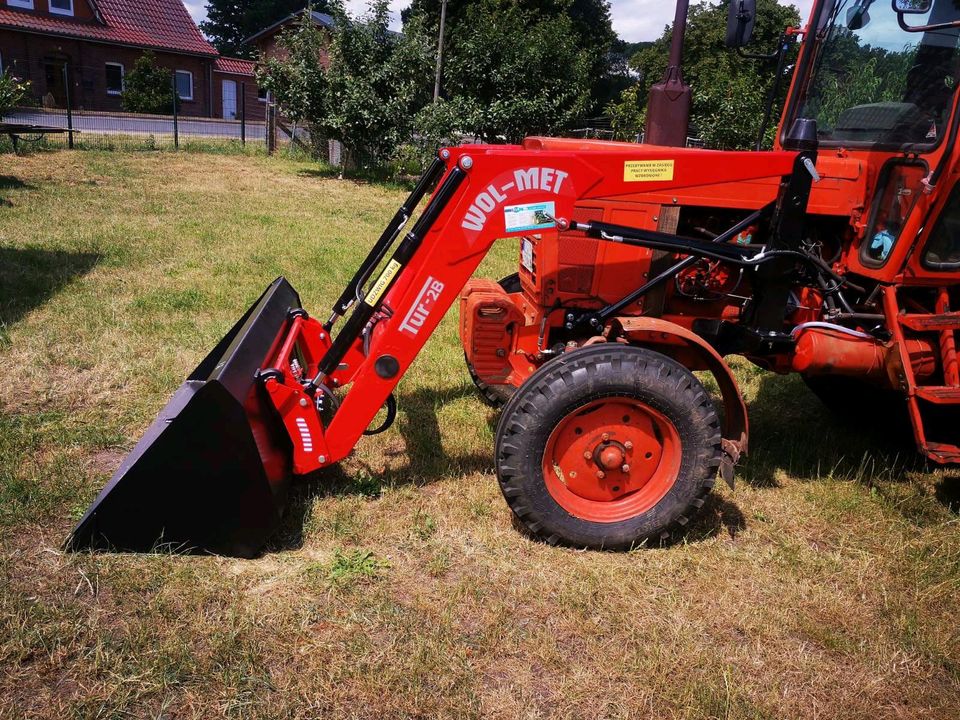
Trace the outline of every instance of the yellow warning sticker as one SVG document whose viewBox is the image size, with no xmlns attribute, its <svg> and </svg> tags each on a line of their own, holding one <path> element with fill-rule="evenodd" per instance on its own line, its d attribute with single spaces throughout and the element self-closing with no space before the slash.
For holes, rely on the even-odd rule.
<svg viewBox="0 0 960 720">
<path fill-rule="evenodd" d="M 674 174 L 674 159 L 668 160 L 625 161 L 624 166 L 624 182 L 636 182 L 669 181 L 673 180 Z"/>
<path fill-rule="evenodd" d="M 371 306 L 376 305 L 379 301 L 392 280 L 401 268 L 401 264 L 392 258 L 372 287 L 365 298 L 365 303 Z"/>
</svg>

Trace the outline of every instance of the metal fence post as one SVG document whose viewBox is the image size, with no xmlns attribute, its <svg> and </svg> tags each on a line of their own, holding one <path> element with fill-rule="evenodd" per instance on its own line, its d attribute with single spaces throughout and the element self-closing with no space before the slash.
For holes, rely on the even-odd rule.
<svg viewBox="0 0 960 720">
<path fill-rule="evenodd" d="M 246 100 L 245 83 L 240 83 L 240 117 L 241 123 L 240 127 L 241 135 L 241 143 L 244 147 L 246 143 Z"/>
<path fill-rule="evenodd" d="M 173 119 L 174 149 L 179 150 L 178 119 L 178 96 L 176 78 L 176 71 L 171 74 L 172 82 Z"/>
<path fill-rule="evenodd" d="M 68 145 L 69 149 L 74 149 L 73 117 L 72 114 L 72 97 L 70 85 L 70 74 L 68 68 L 68 63 L 64 61 L 63 70 L 63 74 L 65 90 L 65 96 L 67 116 L 68 140 Z"/>
<path fill-rule="evenodd" d="M 273 100 L 273 96 L 272 92 L 268 92 L 266 109 L 267 113 L 265 125 L 266 127 L 266 139 L 267 151 L 269 155 L 275 154 L 276 148 L 276 106 Z"/>
</svg>

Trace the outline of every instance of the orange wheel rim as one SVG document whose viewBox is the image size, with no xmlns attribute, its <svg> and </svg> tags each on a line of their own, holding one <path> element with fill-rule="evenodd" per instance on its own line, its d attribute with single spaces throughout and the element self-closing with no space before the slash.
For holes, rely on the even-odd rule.
<svg viewBox="0 0 960 720">
<path fill-rule="evenodd" d="M 560 421 L 549 437 L 543 457 L 543 470 L 546 487 L 555 501 L 573 516 L 589 521 L 611 523 L 630 519 L 653 508 L 673 487 L 679 473 L 682 457 L 680 437 L 673 423 L 660 412 L 637 400 L 623 397 L 612 397 L 593 401 L 572 411 Z"/>
</svg>

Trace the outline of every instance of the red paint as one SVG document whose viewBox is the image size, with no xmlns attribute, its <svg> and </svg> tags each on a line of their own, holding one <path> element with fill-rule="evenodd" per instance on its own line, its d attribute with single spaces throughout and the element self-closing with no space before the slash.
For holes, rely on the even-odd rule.
<svg viewBox="0 0 960 720">
<path fill-rule="evenodd" d="M 681 465 L 682 452 L 680 438 L 675 427 L 662 413 L 634 399 L 622 397 L 612 397 L 591 402 L 573 411 L 558 424 L 548 440 L 543 459 L 543 469 L 546 486 L 554 500 L 572 515 L 585 520 L 608 523 L 632 518 L 654 507 L 674 485 Z"/>
</svg>

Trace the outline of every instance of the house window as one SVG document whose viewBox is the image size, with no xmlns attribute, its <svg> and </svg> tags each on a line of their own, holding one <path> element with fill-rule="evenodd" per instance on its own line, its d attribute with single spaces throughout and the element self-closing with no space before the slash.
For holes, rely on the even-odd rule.
<svg viewBox="0 0 960 720">
<path fill-rule="evenodd" d="M 181 100 L 193 100 L 193 75 L 190 71 L 176 70 L 176 84 L 177 92 Z"/>
<path fill-rule="evenodd" d="M 121 95 L 124 89 L 124 65 L 117 63 L 105 63 L 106 83 L 106 91 L 108 95 Z"/>
<path fill-rule="evenodd" d="M 12 7 L 28 9 L 34 9 L 34 0 L 7 0 L 8 6 Z"/>
<path fill-rule="evenodd" d="M 74 16 L 74 11 L 73 0 L 49 0 L 49 10 L 52 14 L 56 14 Z"/>
<path fill-rule="evenodd" d="M 258 87 L 257 92 L 257 96 L 259 101 L 266 102 L 268 98 L 268 90 L 262 87 Z"/>
</svg>

